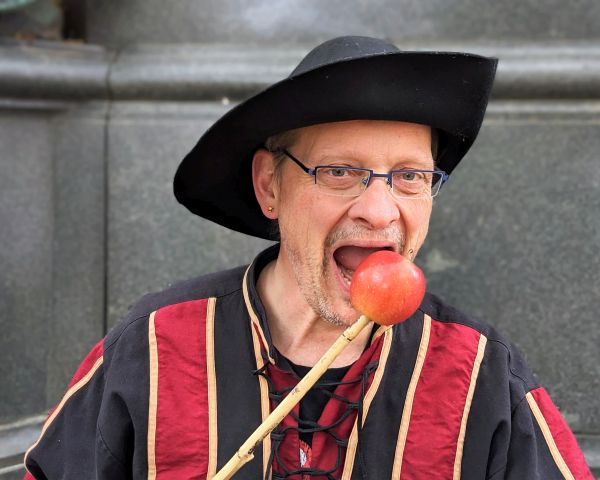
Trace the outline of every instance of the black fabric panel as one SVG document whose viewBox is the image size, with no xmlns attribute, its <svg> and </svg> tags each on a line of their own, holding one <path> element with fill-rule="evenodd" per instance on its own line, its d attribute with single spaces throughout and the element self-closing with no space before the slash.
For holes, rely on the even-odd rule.
<svg viewBox="0 0 600 480">
<path fill-rule="evenodd" d="M 462 476 L 466 479 L 483 479 L 496 472 L 506 464 L 506 453 L 510 439 L 511 419 L 511 407 L 510 384 L 511 380 L 508 369 L 509 359 L 508 351 L 504 345 L 494 341 L 488 341 L 473 397 L 467 425 L 463 451 Z"/>
<path fill-rule="evenodd" d="M 218 469 L 223 466 L 262 421 L 261 415 L 260 392 L 258 378 L 254 373 L 256 365 L 249 319 L 241 290 L 217 299 L 215 315 L 215 354 L 218 413 Z M 254 459 L 245 465 L 238 473 L 238 478 L 258 479 L 262 478 L 262 444 L 254 451 Z"/>
<path fill-rule="evenodd" d="M 130 469 L 115 458 L 113 453 L 108 448 L 100 435 L 97 437 L 96 458 L 96 477 L 92 478 L 111 480 L 127 480 L 131 478 L 131 474 Z"/>
<path fill-rule="evenodd" d="M 100 367 L 90 381 L 72 396 L 47 429 L 41 441 L 28 457 L 27 465 L 32 474 L 39 479 L 74 479 L 95 478 L 96 423 L 103 391 L 103 383 L 102 367 Z"/>
<path fill-rule="evenodd" d="M 371 404 L 364 428 L 359 435 L 359 443 L 352 475 L 352 480 L 377 479 L 387 479 L 391 477 L 398 434 L 407 391 L 415 364 L 423 327 L 423 316 L 421 312 L 417 312 L 409 320 L 393 328 L 393 340 L 381 384 Z"/>
<path fill-rule="evenodd" d="M 508 467 L 502 476 L 497 475 L 491 478 L 502 478 L 506 480 L 564 480 L 565 477 L 561 474 L 552 457 L 539 426 L 532 413 L 525 398 L 517 407 L 514 412 L 512 418 L 511 443 L 508 453 Z"/>
<path fill-rule="evenodd" d="M 99 446 L 104 446 L 99 451 L 99 456 L 105 455 L 106 459 L 112 463 L 128 465 L 129 475 L 136 479 L 147 478 L 147 440 L 149 397 L 149 361 L 148 328 L 149 321 L 147 317 L 130 322 L 117 338 L 111 338 L 113 343 L 107 345 L 105 352 L 106 385 L 103 400 L 98 419 Z M 118 466 L 103 466 L 110 472 Z M 107 449 L 110 455 L 105 454 Z M 109 476 L 100 478 L 113 478 Z"/>
</svg>

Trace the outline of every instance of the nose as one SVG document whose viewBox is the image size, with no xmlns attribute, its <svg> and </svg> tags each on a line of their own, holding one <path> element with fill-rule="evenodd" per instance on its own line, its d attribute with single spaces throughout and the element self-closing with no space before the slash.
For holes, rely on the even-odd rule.
<svg viewBox="0 0 600 480">
<path fill-rule="evenodd" d="M 382 229 L 400 219 L 400 210 L 399 205 L 390 192 L 385 178 L 373 178 L 366 189 L 352 204 L 348 211 L 350 218 L 362 224 L 368 228 L 375 230 Z"/>
</svg>

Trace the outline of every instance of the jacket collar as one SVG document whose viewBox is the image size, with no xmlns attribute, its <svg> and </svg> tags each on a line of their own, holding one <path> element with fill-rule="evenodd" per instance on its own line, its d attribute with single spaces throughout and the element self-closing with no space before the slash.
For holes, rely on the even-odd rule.
<svg viewBox="0 0 600 480">
<path fill-rule="evenodd" d="M 257 284 L 260 273 L 270 262 L 276 260 L 279 253 L 280 244 L 275 244 L 261 252 L 248 267 L 244 276 L 243 285 L 244 300 L 252 325 L 256 329 L 262 344 L 262 348 L 267 358 L 264 359 L 274 364 L 279 356 L 277 350 L 274 348 L 268 326 L 266 312 L 257 290 Z"/>
</svg>

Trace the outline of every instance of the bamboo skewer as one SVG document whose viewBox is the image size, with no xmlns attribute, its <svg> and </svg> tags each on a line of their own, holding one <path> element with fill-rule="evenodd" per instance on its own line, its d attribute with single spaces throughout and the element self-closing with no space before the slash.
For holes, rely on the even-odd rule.
<svg viewBox="0 0 600 480">
<path fill-rule="evenodd" d="M 347 345 L 367 326 L 373 323 L 368 317 L 362 315 L 355 323 L 348 327 L 310 370 L 271 413 L 246 440 L 228 462 L 217 473 L 211 480 L 228 480 L 245 464 L 254 458 L 253 452 L 256 448 L 271 431 L 276 428 L 294 407 L 308 392 Z"/>
</svg>

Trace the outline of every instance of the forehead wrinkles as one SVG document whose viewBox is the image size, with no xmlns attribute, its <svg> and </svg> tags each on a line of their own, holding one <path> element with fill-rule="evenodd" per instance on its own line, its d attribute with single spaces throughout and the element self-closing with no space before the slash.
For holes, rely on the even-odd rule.
<svg viewBox="0 0 600 480">
<path fill-rule="evenodd" d="M 369 152 L 374 152 L 377 143 L 371 136 L 363 138 L 359 141 L 355 137 L 346 135 L 344 131 L 337 132 L 330 129 L 312 129 L 309 127 L 303 131 L 298 140 L 300 148 L 307 159 L 310 158 L 315 160 L 329 157 L 346 158 L 354 158 L 358 159 L 365 155 L 365 150 Z M 362 148 L 359 148 L 360 143 L 363 143 Z"/>
<path fill-rule="evenodd" d="M 301 133 L 294 145 L 299 156 L 303 156 L 305 161 L 314 166 L 323 161 L 335 160 L 339 159 L 379 164 L 388 163 L 392 169 L 397 164 L 416 162 L 421 165 L 417 168 L 430 168 L 434 165 L 431 147 L 430 129 L 423 131 L 415 127 L 406 131 L 395 132 L 392 137 L 379 137 L 376 133 L 368 136 L 368 132 L 355 131 L 353 135 L 346 135 L 342 129 L 339 133 L 332 129 L 315 129 L 308 127 L 297 130 Z"/>
</svg>

